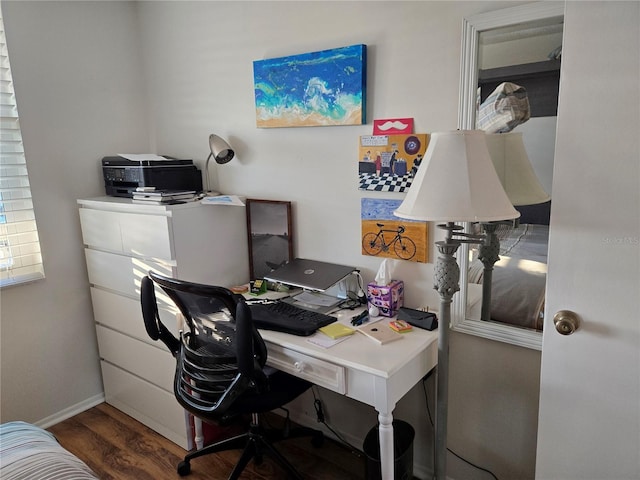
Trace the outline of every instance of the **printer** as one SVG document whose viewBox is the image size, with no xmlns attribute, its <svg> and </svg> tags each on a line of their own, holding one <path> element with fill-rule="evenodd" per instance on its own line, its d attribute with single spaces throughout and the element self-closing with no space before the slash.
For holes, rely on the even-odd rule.
<svg viewBox="0 0 640 480">
<path fill-rule="evenodd" d="M 202 191 L 202 177 L 201 173 L 194 164 L 192 160 L 181 160 L 169 157 L 164 160 L 131 160 L 116 155 L 102 158 L 102 165 L 106 194 L 110 196 L 125 197 L 132 197 L 137 187 L 154 187 L 160 190 L 192 190 L 198 192 Z"/>
</svg>

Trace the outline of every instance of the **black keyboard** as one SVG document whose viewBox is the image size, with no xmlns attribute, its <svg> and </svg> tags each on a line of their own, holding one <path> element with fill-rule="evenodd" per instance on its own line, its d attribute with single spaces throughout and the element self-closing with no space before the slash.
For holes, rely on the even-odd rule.
<svg viewBox="0 0 640 480">
<path fill-rule="evenodd" d="M 257 304 L 250 304 L 250 308 L 254 325 L 259 329 L 274 330 L 300 336 L 308 336 L 314 333 L 318 329 L 334 322 L 338 319 L 332 316 L 317 312 L 304 309 L 282 301 L 276 301 L 271 303 Z"/>
</svg>

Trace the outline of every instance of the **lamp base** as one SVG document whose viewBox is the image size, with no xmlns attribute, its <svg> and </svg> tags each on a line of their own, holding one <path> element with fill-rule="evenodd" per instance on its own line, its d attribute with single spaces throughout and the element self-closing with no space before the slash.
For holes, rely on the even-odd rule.
<svg viewBox="0 0 640 480">
<path fill-rule="evenodd" d="M 461 243 L 451 238 L 453 233 L 459 228 L 452 222 L 438 226 L 448 231 L 445 241 L 436 242 L 439 254 L 434 269 L 434 287 L 440 295 L 438 358 L 437 373 L 437 395 L 435 437 L 435 452 L 434 467 L 436 480 L 446 480 L 447 432 L 449 360 L 449 333 L 451 318 L 451 304 L 453 296 L 459 289 L 460 270 L 455 255 Z"/>
</svg>

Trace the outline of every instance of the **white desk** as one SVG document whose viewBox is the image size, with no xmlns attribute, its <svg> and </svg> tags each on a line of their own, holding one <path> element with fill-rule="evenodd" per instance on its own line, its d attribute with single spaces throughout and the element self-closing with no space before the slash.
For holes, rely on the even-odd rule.
<svg viewBox="0 0 640 480">
<path fill-rule="evenodd" d="M 308 342 L 307 338 L 278 332 L 264 330 L 260 332 L 268 347 L 268 364 L 274 367 L 310 381 L 315 384 L 372 406 L 378 411 L 382 480 L 394 479 L 394 465 L 392 413 L 397 402 L 437 364 L 438 331 L 428 331 L 415 328 L 410 332 L 404 333 L 402 339 L 383 345 L 379 345 L 364 335 L 357 332 L 346 340 L 327 349 Z M 347 325 L 354 312 L 348 310 L 338 315 L 338 321 Z M 383 322 L 388 323 L 389 318 L 383 317 Z"/>
</svg>

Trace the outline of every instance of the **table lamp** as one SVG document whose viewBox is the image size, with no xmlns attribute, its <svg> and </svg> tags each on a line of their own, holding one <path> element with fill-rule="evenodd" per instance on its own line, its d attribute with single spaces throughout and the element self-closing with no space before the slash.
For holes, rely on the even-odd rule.
<svg viewBox="0 0 640 480">
<path fill-rule="evenodd" d="M 404 200 L 394 213 L 398 217 L 412 220 L 446 222 L 437 226 L 447 231 L 445 240 L 436 242 L 439 254 L 434 269 L 434 288 L 440 293 L 437 393 L 435 436 L 435 479 L 446 480 L 446 448 L 448 404 L 449 337 L 452 297 L 459 289 L 460 270 L 455 255 L 461 243 L 479 243 L 486 238 L 471 235 L 461 232 L 462 228 L 454 222 L 488 222 L 518 218 L 520 214 L 515 210 L 498 177 L 488 150 L 484 132 L 479 130 L 459 130 L 432 134 L 424 159 Z"/>
<path fill-rule="evenodd" d="M 217 164 L 225 164 L 232 160 L 235 154 L 234 150 L 229 145 L 224 139 L 217 135 L 213 134 L 209 135 L 210 153 L 205 164 L 205 191 L 208 195 L 211 191 L 209 187 L 209 162 L 212 157 Z"/>
</svg>

